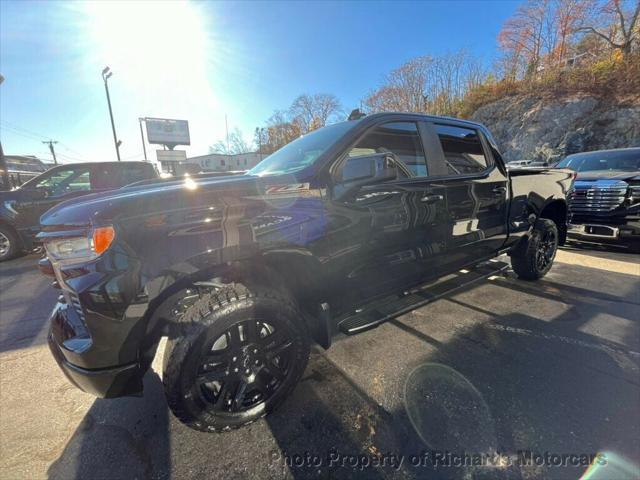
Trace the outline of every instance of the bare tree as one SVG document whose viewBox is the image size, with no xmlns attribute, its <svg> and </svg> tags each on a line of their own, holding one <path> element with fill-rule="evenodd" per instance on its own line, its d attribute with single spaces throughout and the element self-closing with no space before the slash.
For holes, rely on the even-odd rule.
<svg viewBox="0 0 640 480">
<path fill-rule="evenodd" d="M 292 122 L 297 123 L 303 133 L 307 133 L 318 128 L 324 127 L 331 118 L 341 112 L 341 106 L 337 96 L 330 94 L 323 94 L 322 93 L 312 95 L 304 94 L 297 97 L 292 104 L 289 112 L 292 118 Z"/>
<path fill-rule="evenodd" d="M 552 49 L 548 37 L 544 34 L 550 30 L 549 23 L 550 14 L 549 10 L 550 0 L 529 0 L 517 8 L 513 16 L 507 19 L 498 37 L 499 46 L 512 60 L 515 68 L 523 62 L 525 66 L 525 75 L 530 76 L 536 73 L 541 65 L 541 59 L 546 46 L 547 53 Z"/>
<path fill-rule="evenodd" d="M 275 151 L 297 138 L 301 135 L 300 125 L 296 122 L 291 121 L 289 113 L 285 111 L 275 111 L 271 117 L 267 120 L 266 131 L 266 142 L 264 148 L 266 153 L 270 153 Z"/>
<path fill-rule="evenodd" d="M 457 112 L 458 106 L 468 89 L 478 86 L 483 80 L 485 76 L 481 63 L 462 49 L 456 52 L 439 57 L 423 56 L 412 59 L 391 72 L 386 76 L 383 85 L 369 94 L 365 100 L 365 104 L 370 111 L 385 111 L 428 112 L 438 114 L 453 115 Z"/>
<path fill-rule="evenodd" d="M 590 8 L 591 0 L 555 0 L 553 17 L 554 19 L 555 38 L 551 49 L 551 53 L 555 62 L 560 62 L 566 57 L 570 44 L 571 37 L 575 32 L 579 25 L 583 22 Z"/>
<path fill-rule="evenodd" d="M 624 0 L 609 0 L 602 4 L 596 1 L 596 14 L 591 21 L 591 25 L 583 25 L 575 30 L 580 31 L 596 35 L 604 40 L 614 49 L 619 50 L 626 58 L 632 51 L 633 45 L 638 39 L 640 35 L 638 24 L 638 20 L 640 12 L 640 0 L 634 0 L 625 2 Z M 606 27 L 611 27 L 608 31 L 604 31 L 598 23 L 602 24 Z M 599 23 L 597 19 L 601 19 Z"/>
<path fill-rule="evenodd" d="M 220 140 L 210 147 L 209 149 L 211 153 L 216 153 L 228 155 L 233 155 L 251 152 L 251 147 L 245 140 L 240 129 L 236 127 L 233 132 L 229 136 L 229 144 L 225 141 Z"/>
</svg>

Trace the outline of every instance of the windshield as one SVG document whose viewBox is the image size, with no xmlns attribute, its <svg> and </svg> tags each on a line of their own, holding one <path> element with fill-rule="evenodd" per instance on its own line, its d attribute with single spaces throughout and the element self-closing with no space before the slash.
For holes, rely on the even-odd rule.
<svg viewBox="0 0 640 480">
<path fill-rule="evenodd" d="M 269 156 L 253 168 L 247 172 L 250 175 L 256 175 L 260 176 L 267 175 L 292 173 L 301 170 L 310 165 L 333 144 L 343 136 L 348 131 L 358 123 L 352 121 L 350 122 L 344 122 L 325 127 L 303 136 L 286 145 Z"/>
<path fill-rule="evenodd" d="M 570 155 L 560 162 L 557 166 L 559 168 L 568 168 L 578 172 L 593 171 L 622 171 L 627 172 L 640 171 L 640 149 L 635 149 L 630 151 L 607 152 Z"/>
</svg>

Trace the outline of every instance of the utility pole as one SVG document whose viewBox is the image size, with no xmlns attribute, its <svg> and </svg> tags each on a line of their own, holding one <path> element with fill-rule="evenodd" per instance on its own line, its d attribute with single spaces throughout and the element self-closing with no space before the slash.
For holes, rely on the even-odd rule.
<svg viewBox="0 0 640 480">
<path fill-rule="evenodd" d="M 119 148 L 121 141 L 117 139 L 112 109 L 110 100 L 110 96 L 108 86 L 108 78 L 112 76 L 112 72 L 108 66 L 102 70 L 102 76 L 104 83 L 105 89 L 108 105 L 112 129 L 114 143 L 116 151 L 118 161 L 121 161 L 120 155 Z"/>
<path fill-rule="evenodd" d="M 148 161 L 147 156 L 145 143 L 143 131 L 142 122 L 145 121 L 145 118 L 143 118 L 139 117 L 139 121 L 141 137 L 142 144 L 144 156 L 145 161 Z"/>
<path fill-rule="evenodd" d="M 225 120 L 226 136 L 227 154 L 227 155 L 231 155 L 230 154 L 229 135 L 227 117 L 226 113 L 225 116 Z"/>
<path fill-rule="evenodd" d="M 11 188 L 8 172 L 8 169 L 5 158 L 1 142 L 0 143 L 0 169 L 2 169 L 2 190 L 10 190 Z"/>
<path fill-rule="evenodd" d="M 2 189 L 8 190 L 11 188 L 8 173 L 8 169 L 1 142 L 0 143 L 0 168 L 2 171 Z M 0 75 L 0 84 L 4 83 L 4 76 Z"/>
<path fill-rule="evenodd" d="M 43 144 L 48 144 L 49 146 L 49 148 L 54 160 L 54 164 L 57 165 L 58 165 L 56 156 L 55 152 L 54 147 L 53 145 L 59 143 L 56 141 L 51 140 L 47 141 L 42 141 Z"/>
</svg>

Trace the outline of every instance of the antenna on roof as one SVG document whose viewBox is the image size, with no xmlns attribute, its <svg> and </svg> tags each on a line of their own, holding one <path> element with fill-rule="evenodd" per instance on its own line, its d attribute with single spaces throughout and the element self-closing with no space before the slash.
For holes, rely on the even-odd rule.
<svg viewBox="0 0 640 480">
<path fill-rule="evenodd" d="M 366 116 L 366 114 L 360 111 L 361 110 L 357 108 L 353 110 L 352 110 L 348 118 L 348 121 L 357 120 Z"/>
</svg>

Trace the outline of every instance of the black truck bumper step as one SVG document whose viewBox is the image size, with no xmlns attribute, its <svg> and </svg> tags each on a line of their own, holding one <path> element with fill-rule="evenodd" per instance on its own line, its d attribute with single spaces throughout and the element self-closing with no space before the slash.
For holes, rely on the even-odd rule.
<svg viewBox="0 0 640 480">
<path fill-rule="evenodd" d="M 353 314 L 344 316 L 337 320 L 339 330 L 344 334 L 353 335 L 376 327 L 389 320 L 406 313 L 468 286 L 490 276 L 498 274 L 508 267 L 508 263 L 500 261 L 489 261 L 469 270 L 463 270 L 432 283 L 427 284 L 411 290 L 405 294 L 389 296 L 370 303 L 364 308 Z"/>
</svg>

